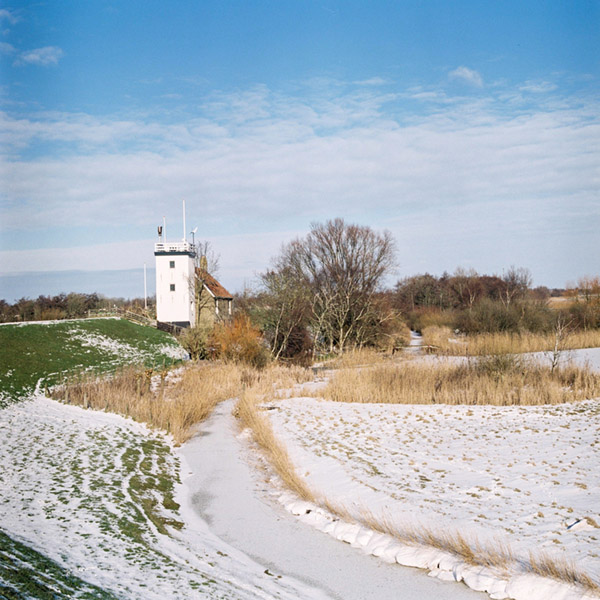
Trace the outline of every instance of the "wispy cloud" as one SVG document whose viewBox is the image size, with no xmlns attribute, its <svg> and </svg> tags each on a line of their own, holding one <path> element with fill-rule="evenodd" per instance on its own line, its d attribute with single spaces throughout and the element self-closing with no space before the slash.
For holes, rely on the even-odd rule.
<svg viewBox="0 0 600 600">
<path fill-rule="evenodd" d="M 64 53 L 62 49 L 56 46 L 48 46 L 21 52 L 20 52 L 14 63 L 17 66 L 29 65 L 46 66 L 54 65 L 58 64 L 59 60 L 63 57 Z"/>
<path fill-rule="evenodd" d="M 477 87 L 483 87 L 483 80 L 480 74 L 476 71 L 467 67 L 463 66 L 459 66 L 448 74 L 450 79 L 455 79 L 460 80 L 470 85 Z"/>
<path fill-rule="evenodd" d="M 20 19 L 15 12 L 8 9 L 0 9 L 0 23 L 5 21 L 12 25 L 16 24 Z"/>
<path fill-rule="evenodd" d="M 354 82 L 355 85 L 366 86 L 379 86 L 384 85 L 389 82 L 384 79 L 380 77 L 367 78 L 369 79 L 359 80 Z"/>
<path fill-rule="evenodd" d="M 47 113 L 22 117 L 0 114 L 0 145 L 8 155 L 0 165 L 0 188 L 3 194 L 0 222 L 5 230 L 19 230 L 25 221 L 34 232 L 50 225 L 63 227 L 120 225 L 151 229 L 174 198 L 198 199 L 206 229 L 220 225 L 233 231 L 251 227 L 265 231 L 340 215 L 356 221 L 389 228 L 405 239 L 407 227 L 435 230 L 445 223 L 480 239 L 474 254 L 498 245 L 503 231 L 518 231 L 522 237 L 540 235 L 541 222 L 548 231 L 568 226 L 578 233 L 583 250 L 594 233 L 585 233 L 591 224 L 600 227 L 596 187 L 600 128 L 599 107 L 593 100 L 539 94 L 521 110 L 506 90 L 490 92 L 483 99 L 428 97 L 427 112 L 405 116 L 401 98 L 374 88 L 335 88 L 312 96 L 291 96 L 261 86 L 231 94 L 212 94 L 197 117 L 167 122 L 147 117 L 123 119 L 64 113 Z M 36 269 L 33 255 L 13 255 L 14 271 L 26 257 L 29 269 Z M 29 149 L 48 147 L 48 153 L 29 158 Z M 456 239 L 450 231 L 438 231 L 437 240 Z M 405 91 L 406 97 L 422 94 L 422 90 Z M 403 263 L 415 250 L 407 247 Z M 254 262 L 249 272 L 265 266 Z M 456 256 L 448 250 L 448 261 Z"/>
<path fill-rule="evenodd" d="M 533 93 L 540 94 L 551 92 L 557 89 L 557 85 L 554 83 L 546 81 L 528 81 L 522 85 L 517 88 L 521 91 Z"/>
<path fill-rule="evenodd" d="M 16 48 L 10 44 L 4 42 L 0 42 L 0 52 L 1 54 L 10 55 L 15 53 L 16 52 Z"/>
</svg>

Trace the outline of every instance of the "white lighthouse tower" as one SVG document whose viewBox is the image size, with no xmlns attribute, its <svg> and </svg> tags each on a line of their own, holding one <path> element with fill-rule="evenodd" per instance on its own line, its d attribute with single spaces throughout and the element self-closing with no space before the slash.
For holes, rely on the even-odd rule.
<svg viewBox="0 0 600 600">
<path fill-rule="evenodd" d="M 154 250 L 156 266 L 156 299 L 157 321 L 175 324 L 183 327 L 194 326 L 196 318 L 194 285 L 195 287 L 195 263 L 196 251 L 194 245 L 189 243 L 186 238 L 185 201 L 183 201 L 183 237 L 181 242 L 166 242 L 166 224 L 163 220 L 163 226 L 158 228 L 159 240 L 155 245 Z"/>
</svg>

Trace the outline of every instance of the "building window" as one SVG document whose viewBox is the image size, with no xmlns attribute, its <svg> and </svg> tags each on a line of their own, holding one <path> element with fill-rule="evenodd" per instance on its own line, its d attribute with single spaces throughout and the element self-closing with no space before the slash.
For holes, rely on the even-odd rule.
<svg viewBox="0 0 600 600">
<path fill-rule="evenodd" d="M 170 284 L 170 291 L 173 292 L 175 291 L 175 284 Z"/>
<path fill-rule="evenodd" d="M 173 269 L 174 267 L 175 269 L 175 261 L 173 260 L 169 262 L 169 267 Z"/>
</svg>

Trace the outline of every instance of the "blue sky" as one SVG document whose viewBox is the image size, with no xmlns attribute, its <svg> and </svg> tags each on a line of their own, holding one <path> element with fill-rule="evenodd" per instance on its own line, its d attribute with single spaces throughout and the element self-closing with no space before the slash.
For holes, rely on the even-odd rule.
<svg viewBox="0 0 600 600">
<path fill-rule="evenodd" d="M 152 267 L 155 229 L 166 215 L 168 238 L 181 238 L 181 200 L 186 199 L 188 229 L 198 225 L 198 239 L 208 239 L 221 256 L 219 277 L 231 290 L 239 290 L 265 268 L 283 243 L 308 231 L 310 223 L 336 217 L 392 232 L 398 243 L 398 269 L 392 280 L 425 271 L 438 274 L 460 266 L 498 275 L 512 265 L 530 268 L 535 284 L 561 287 L 583 275 L 600 273 L 599 115 L 600 1 L 499 2 L 259 1 L 218 2 L 80 1 L 0 3 L 0 298 L 73 290 L 77 283 L 74 271 L 102 271 L 97 284 L 125 296 L 143 294 L 142 279 L 117 273 L 109 289 L 109 272 Z"/>
</svg>

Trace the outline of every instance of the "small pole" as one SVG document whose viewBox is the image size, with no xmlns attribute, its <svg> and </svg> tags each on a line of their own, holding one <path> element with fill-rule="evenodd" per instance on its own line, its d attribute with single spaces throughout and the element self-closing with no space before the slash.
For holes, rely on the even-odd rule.
<svg viewBox="0 0 600 600">
<path fill-rule="evenodd" d="M 148 307 L 147 302 L 147 278 L 146 263 L 144 263 L 144 301 L 145 299 L 144 306 L 144 307 L 146 311 Z"/>
</svg>

